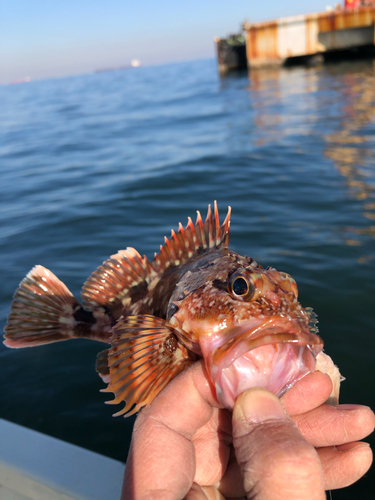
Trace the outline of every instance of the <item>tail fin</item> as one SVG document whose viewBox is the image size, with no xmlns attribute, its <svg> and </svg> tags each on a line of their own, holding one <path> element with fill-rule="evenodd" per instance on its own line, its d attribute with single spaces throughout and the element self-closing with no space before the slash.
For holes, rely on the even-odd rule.
<svg viewBox="0 0 375 500">
<path fill-rule="evenodd" d="M 15 293 L 5 331 L 5 345 L 11 348 L 29 347 L 59 341 L 66 340 L 76 337 L 74 330 L 75 323 L 74 314 L 81 306 L 68 289 L 54 274 L 42 266 L 38 265 L 33 268 L 22 281 Z"/>
</svg>

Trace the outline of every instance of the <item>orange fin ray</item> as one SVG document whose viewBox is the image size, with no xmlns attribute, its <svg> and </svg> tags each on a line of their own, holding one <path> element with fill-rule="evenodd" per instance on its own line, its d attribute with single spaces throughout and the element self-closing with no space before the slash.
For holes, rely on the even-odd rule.
<svg viewBox="0 0 375 500">
<path fill-rule="evenodd" d="M 184 229 L 180 222 L 177 234 L 172 230 L 170 239 L 165 238 L 165 243 L 160 248 L 159 254 L 156 254 L 151 264 L 157 272 L 161 273 L 169 267 L 181 265 L 189 259 L 203 253 L 209 249 L 223 247 L 228 247 L 229 242 L 230 220 L 231 209 L 229 206 L 227 215 L 222 225 L 220 227 L 218 208 L 215 200 L 214 207 L 214 215 L 212 214 L 211 205 L 209 205 L 206 219 L 204 223 L 198 210 L 195 226 L 190 217 Z"/>
<path fill-rule="evenodd" d="M 151 376 L 155 374 L 158 375 L 159 373 L 159 368 L 156 364 L 154 365 L 144 362 L 138 367 L 131 369 L 128 374 L 129 375 L 124 381 L 124 376 L 120 377 L 115 383 L 123 382 L 121 387 L 121 391 L 115 399 L 111 401 L 107 401 L 106 404 L 117 404 L 125 399 L 125 393 L 127 396 L 127 400 L 132 407 L 131 398 L 135 391 L 143 390 L 150 387 L 150 383 L 145 384 L 144 382 L 150 379 L 150 381 L 156 378 Z M 133 381 L 136 377 L 138 384 L 133 384 Z M 131 375 L 134 378 L 130 378 Z"/>
<path fill-rule="evenodd" d="M 118 360 L 111 365 L 113 369 L 117 369 L 116 378 L 112 380 L 113 383 L 118 380 L 121 375 L 123 371 L 127 376 L 130 372 L 126 369 L 132 365 L 134 361 L 132 352 L 129 352 L 129 349 L 123 349 L 117 352 L 118 356 Z M 138 353 L 139 357 L 137 358 L 140 362 L 144 356 L 147 362 L 151 359 L 149 351 L 152 346 L 154 345 L 154 341 L 145 344 L 139 345 Z M 120 352 L 123 353 L 120 358 Z M 143 366 L 140 363 L 139 366 Z"/>
<path fill-rule="evenodd" d="M 133 415 L 139 411 L 145 405 L 136 405 L 132 410 L 131 408 L 133 405 L 132 401 L 147 401 L 148 405 L 167 384 L 169 380 L 165 381 L 163 374 L 159 372 L 157 366 L 153 370 L 149 370 L 143 374 L 143 383 L 131 389 L 128 393 L 128 398 L 129 402 L 126 402 L 125 407 L 121 410 L 112 416 L 118 416 L 123 415 L 126 417 Z"/>
<path fill-rule="evenodd" d="M 81 295 L 84 307 L 88 310 L 93 310 L 104 308 L 116 317 L 116 310 L 118 316 L 132 303 L 132 299 L 137 294 L 147 293 L 147 289 L 148 285 L 157 275 L 146 257 L 142 257 L 134 248 L 129 247 L 125 250 L 120 250 L 118 253 L 113 255 L 107 260 L 88 278 L 83 287 Z"/>
<path fill-rule="evenodd" d="M 38 265 L 33 268 L 22 281 L 15 293 L 5 331 L 5 345 L 12 348 L 30 347 L 70 339 L 75 337 L 74 328 L 75 324 L 74 313 L 81 306 L 68 289 L 52 272 L 42 266 Z"/>
<path fill-rule="evenodd" d="M 128 360 L 128 362 L 124 364 L 122 363 L 116 364 L 116 369 L 115 367 L 112 371 L 116 370 L 115 375 L 111 377 L 111 381 L 112 385 L 116 384 L 121 381 L 127 380 L 129 384 L 133 379 L 142 375 L 144 370 L 149 368 L 150 364 L 154 366 L 154 361 L 157 361 L 158 357 L 158 353 L 157 352 L 152 355 L 148 352 L 137 358 L 138 365 L 134 366 L 134 359 Z"/>
<path fill-rule="evenodd" d="M 151 403 L 158 393 L 178 374 L 195 361 L 195 355 L 186 349 L 178 340 L 173 328 L 167 325 L 165 320 L 149 315 L 140 315 L 121 318 L 113 329 L 113 333 L 108 358 L 110 381 L 107 388 L 102 392 L 114 392 L 115 398 L 106 404 L 115 404 L 125 401 L 125 407 L 114 415 L 132 416 L 146 405 Z"/>
</svg>

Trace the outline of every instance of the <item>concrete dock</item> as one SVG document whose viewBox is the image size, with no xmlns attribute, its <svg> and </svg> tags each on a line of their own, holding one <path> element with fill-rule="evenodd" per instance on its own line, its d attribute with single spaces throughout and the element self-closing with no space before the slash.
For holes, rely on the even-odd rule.
<svg viewBox="0 0 375 500">
<path fill-rule="evenodd" d="M 363 54 L 375 54 L 375 0 L 366 0 L 373 5 L 360 6 L 358 0 L 346 0 L 344 6 L 337 5 L 334 9 L 329 9 L 325 12 L 285 17 L 275 20 L 255 23 L 245 22 L 242 26 L 243 34 L 232 35 L 227 38 L 215 38 L 219 73 L 223 74 L 240 69 L 279 66 L 289 63 L 298 62 L 316 62 L 345 52 Z"/>
<path fill-rule="evenodd" d="M 243 27 L 245 32 L 247 61 L 249 68 L 274 65 L 281 65 L 291 58 L 314 56 L 328 52 L 352 49 L 368 46 L 374 46 L 375 42 L 374 26 L 375 22 L 375 6 L 367 6 L 354 9 L 337 9 L 321 13 L 294 16 L 282 18 L 273 21 L 256 23 L 245 23 Z"/>
</svg>

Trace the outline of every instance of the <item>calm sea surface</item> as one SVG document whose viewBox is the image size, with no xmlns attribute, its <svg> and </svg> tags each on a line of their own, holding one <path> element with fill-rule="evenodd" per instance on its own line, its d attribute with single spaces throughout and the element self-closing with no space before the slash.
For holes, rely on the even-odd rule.
<svg viewBox="0 0 375 500">
<path fill-rule="evenodd" d="M 1 250 L 0 324 L 4 327 L 15 288 L 32 266 L 39 263 L 52 270 L 78 297 L 83 282 L 105 258 L 129 245 L 150 258 L 180 220 L 184 225 L 197 209 L 206 214 L 207 204 L 216 199 L 223 219 L 228 205 L 232 205 L 231 249 L 291 274 L 299 285 L 301 303 L 316 310 L 326 349 L 347 379 L 342 385 L 341 401 L 375 405 L 375 62 L 367 60 L 312 68 L 280 69 L 218 79 L 214 60 L 209 60 L 34 82 L 22 85 L 0 87 L 0 170 Z M 23 350 L 10 350 L 0 345 L 0 416 L 18 423 L 118 459 L 125 461 L 134 419 L 112 418 L 114 407 L 103 405 L 108 396 L 98 392 L 104 386 L 94 370 L 96 353 L 104 346 L 84 339 Z M 350 489 L 333 492 L 333 499 L 372 498 L 374 471 Z"/>
</svg>

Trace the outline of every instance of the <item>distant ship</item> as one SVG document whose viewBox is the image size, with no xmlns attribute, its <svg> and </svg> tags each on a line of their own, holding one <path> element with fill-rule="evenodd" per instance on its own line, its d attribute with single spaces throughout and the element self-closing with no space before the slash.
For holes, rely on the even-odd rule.
<svg viewBox="0 0 375 500">
<path fill-rule="evenodd" d="M 104 68 L 96 69 L 95 72 L 96 73 L 108 72 L 113 71 L 118 71 L 126 69 L 134 68 L 142 66 L 140 60 L 137 59 L 133 59 L 130 65 L 121 66 L 117 67 Z"/>
<path fill-rule="evenodd" d="M 17 80 L 14 80 L 9 83 L 11 84 L 17 84 L 26 83 L 31 81 L 31 78 L 28 76 L 25 77 Z"/>
</svg>

